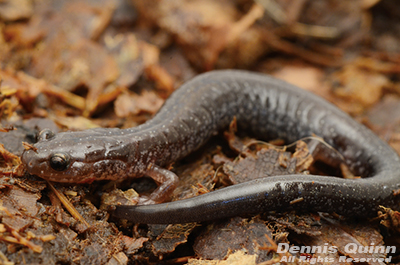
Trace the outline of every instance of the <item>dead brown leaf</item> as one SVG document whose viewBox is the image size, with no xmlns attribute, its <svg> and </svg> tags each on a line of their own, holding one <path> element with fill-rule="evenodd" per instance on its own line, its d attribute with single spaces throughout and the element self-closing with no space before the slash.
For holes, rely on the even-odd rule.
<svg viewBox="0 0 400 265">
<path fill-rule="evenodd" d="M 33 13 L 33 5 L 31 0 L 6 0 L 1 2 L 0 9 L 0 19 L 4 21 L 14 21 L 19 20 L 26 19 L 30 18 Z"/>
<path fill-rule="evenodd" d="M 384 87 L 391 85 L 388 78 L 382 74 L 365 70 L 353 64 L 349 64 L 331 75 L 332 81 L 337 84 L 333 91 L 335 95 L 341 98 L 345 101 L 340 107 L 350 113 L 357 114 L 361 112 L 366 108 L 370 107 L 378 102 L 382 95 Z"/>
<path fill-rule="evenodd" d="M 237 217 L 231 219 L 228 221 L 213 225 L 211 225 L 198 236 L 193 247 L 198 257 L 205 259 L 222 260 L 232 253 L 239 250 L 245 250 L 248 254 L 257 256 L 256 260 L 259 262 L 270 260 L 273 256 L 268 249 L 271 245 L 266 237 L 272 237 L 273 231 L 262 221 L 257 218 L 255 218 L 249 221 L 248 220 Z"/>
<path fill-rule="evenodd" d="M 195 223 L 188 223 L 186 224 L 164 225 L 149 225 L 149 237 L 156 240 L 152 240 L 152 251 L 155 256 L 162 258 L 162 256 L 173 252 L 177 246 L 187 242 L 189 234 L 199 225 Z"/>
<path fill-rule="evenodd" d="M 257 158 L 251 157 L 247 157 L 243 159 L 239 158 L 239 160 L 233 162 L 229 162 L 225 163 L 223 167 L 223 171 L 229 176 L 233 184 L 241 183 L 249 181 L 255 179 L 276 175 L 281 175 L 294 174 L 296 169 L 296 158 L 291 158 L 291 154 L 288 152 L 282 152 L 272 149 L 263 149 L 257 153 Z"/>
<path fill-rule="evenodd" d="M 153 114 L 160 108 L 163 103 L 163 101 L 156 93 L 152 91 L 148 91 L 144 90 L 140 95 L 128 92 L 125 92 L 118 96 L 115 102 L 114 107 L 115 112 L 118 117 L 127 117 L 131 115 L 136 115 L 142 112 L 145 112 Z"/>
</svg>

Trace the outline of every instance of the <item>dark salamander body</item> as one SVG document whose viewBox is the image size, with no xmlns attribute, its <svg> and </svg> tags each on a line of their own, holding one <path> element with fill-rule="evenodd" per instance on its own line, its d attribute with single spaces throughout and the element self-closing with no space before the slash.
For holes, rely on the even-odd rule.
<svg viewBox="0 0 400 265">
<path fill-rule="evenodd" d="M 161 204 L 132 206 L 116 206 L 113 216 L 141 223 L 179 223 L 210 220 L 244 214 L 253 214 L 265 211 L 283 211 L 293 209 L 298 210 L 332 212 L 345 215 L 369 216 L 375 214 L 380 205 L 397 208 L 399 201 L 395 195 L 400 183 L 400 160 L 398 154 L 368 129 L 334 106 L 318 96 L 266 75 L 234 70 L 212 71 L 201 75 L 183 85 L 173 93 L 153 119 L 138 127 L 127 129 L 93 129 L 80 132 L 69 132 L 56 134 L 44 133 L 36 145 L 37 151 L 25 151 L 22 157 L 28 171 L 49 180 L 63 182 L 85 182 L 101 179 L 115 179 L 123 177 L 140 177 L 146 174 L 163 183 L 151 197 L 151 201 L 161 201 L 175 186 L 177 179 L 173 173 L 161 168 L 185 156 L 205 143 L 211 136 L 227 127 L 235 115 L 240 130 L 245 130 L 261 139 L 273 139 L 280 138 L 289 143 L 316 133 L 343 155 L 345 162 L 356 175 L 362 175 L 362 179 L 347 179 L 310 175 L 292 175 L 268 177 L 228 187 L 189 199 Z"/>
</svg>

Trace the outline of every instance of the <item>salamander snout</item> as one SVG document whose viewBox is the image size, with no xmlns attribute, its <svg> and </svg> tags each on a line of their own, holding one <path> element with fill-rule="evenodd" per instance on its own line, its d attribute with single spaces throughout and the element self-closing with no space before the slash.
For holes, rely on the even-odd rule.
<svg viewBox="0 0 400 265">
<path fill-rule="evenodd" d="M 71 158 L 69 154 L 65 152 L 61 151 L 56 151 L 53 153 L 49 153 L 55 148 L 50 145 L 52 141 L 55 137 L 55 133 L 49 129 L 43 129 L 37 136 L 37 143 L 30 150 L 26 150 L 22 153 L 21 160 L 24 165 L 26 169 L 29 173 L 41 176 L 45 174 L 51 169 L 57 172 L 60 172 L 68 169 L 68 168 L 71 163 Z"/>
<path fill-rule="evenodd" d="M 26 150 L 22 153 L 21 160 L 28 172 L 33 173 L 38 165 L 42 162 L 49 159 L 38 153 L 37 143 L 30 150 Z M 50 162 L 51 167 L 59 169 L 66 168 L 65 163 L 67 166 L 69 162 L 69 158 L 64 154 L 59 154 L 58 156 L 52 155 Z M 49 129 L 43 129 L 36 137 L 38 143 L 45 142 L 50 140 L 55 137 L 55 133 Z M 39 172 L 34 172 L 37 173 Z"/>
<path fill-rule="evenodd" d="M 25 150 L 22 154 L 21 159 L 23 165 L 24 163 L 25 168 L 30 172 L 30 170 L 34 165 L 32 160 L 33 156 L 32 152 L 35 152 L 32 150 Z"/>
<path fill-rule="evenodd" d="M 85 134 L 78 132 L 59 133 L 55 134 L 50 129 L 45 129 L 40 132 L 37 137 L 37 142 L 28 150 L 26 150 L 22 153 L 21 160 L 27 172 L 47 180 L 51 181 L 67 183 L 81 183 L 92 182 L 94 179 L 92 171 L 94 164 L 103 153 L 102 141 L 98 146 L 94 143 L 86 143 L 92 138 Z"/>
</svg>

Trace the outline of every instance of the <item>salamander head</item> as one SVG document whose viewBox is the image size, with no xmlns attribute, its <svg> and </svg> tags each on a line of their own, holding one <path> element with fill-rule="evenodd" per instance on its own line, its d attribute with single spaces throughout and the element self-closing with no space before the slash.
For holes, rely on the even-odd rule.
<svg viewBox="0 0 400 265">
<path fill-rule="evenodd" d="M 21 158 L 22 162 L 29 173 L 43 178 L 52 181 L 70 183 L 84 183 L 91 182 L 98 179 L 105 179 L 106 173 L 110 173 L 109 166 L 111 160 L 104 160 L 106 151 L 106 147 L 111 145 L 104 141 L 104 137 L 99 130 L 90 130 L 79 132 L 66 132 L 55 134 L 46 128 L 45 130 L 41 131 L 38 137 L 38 141 L 34 146 L 34 148 L 24 151 Z"/>
</svg>

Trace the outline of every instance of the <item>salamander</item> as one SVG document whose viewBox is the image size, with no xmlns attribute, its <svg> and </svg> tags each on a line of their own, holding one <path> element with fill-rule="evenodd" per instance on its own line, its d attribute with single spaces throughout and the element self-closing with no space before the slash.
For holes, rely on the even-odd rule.
<svg viewBox="0 0 400 265">
<path fill-rule="evenodd" d="M 284 211 L 291 210 L 333 212 L 344 215 L 372 216 L 381 205 L 398 208 L 399 202 L 397 195 L 400 184 L 400 160 L 398 154 L 372 132 L 330 103 L 314 94 L 267 75 L 238 70 L 219 70 L 202 74 L 185 83 L 172 94 L 154 117 L 142 125 L 128 129 L 106 128 L 91 129 L 78 132 L 64 132 L 55 134 L 48 130 L 42 131 L 33 149 L 23 152 L 22 160 L 28 172 L 52 181 L 75 183 L 90 182 L 94 180 L 149 176 L 161 184 L 153 193 L 138 206 L 116 206 L 112 215 L 139 223 L 180 223 L 205 221 L 241 215 L 272 211 Z M 239 130 L 244 130 L 261 139 L 283 139 L 287 142 L 293 142 L 301 138 L 316 134 L 342 154 L 344 161 L 354 174 L 362 176 L 358 179 L 345 179 L 336 177 L 298 174 L 263 178 L 231 186 L 192 198 L 178 201 L 156 204 L 165 200 L 177 184 L 178 176 L 163 167 L 186 156 L 201 146 L 212 136 L 227 127 L 235 116 Z"/>
</svg>

